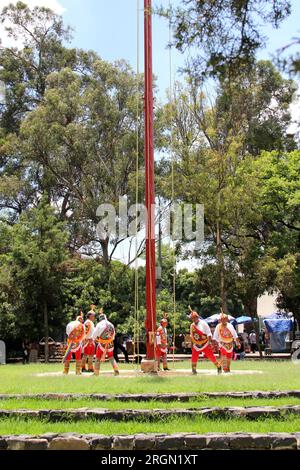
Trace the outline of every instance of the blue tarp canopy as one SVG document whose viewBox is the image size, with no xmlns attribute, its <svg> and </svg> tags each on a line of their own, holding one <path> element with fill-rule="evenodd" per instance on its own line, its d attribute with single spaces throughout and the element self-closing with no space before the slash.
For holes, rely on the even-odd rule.
<svg viewBox="0 0 300 470">
<path fill-rule="evenodd" d="M 252 318 L 248 316 L 241 316 L 237 318 L 236 319 L 237 324 L 253 323 L 252 322 L 254 321 L 253 318 Z"/>
<path fill-rule="evenodd" d="M 218 323 L 220 319 L 220 314 L 215 314 L 209 317 L 203 319 L 208 323 L 208 324 L 213 325 Z M 229 315 L 228 316 L 229 322 L 233 324 L 234 325 L 236 325 L 236 319 L 233 317 Z"/>
<path fill-rule="evenodd" d="M 293 330 L 293 318 L 281 315 L 276 313 L 267 318 L 263 321 L 267 331 L 270 333 L 270 345 L 273 352 L 285 352 L 286 348 L 286 338 L 289 332 Z"/>
<path fill-rule="evenodd" d="M 277 317 L 271 317 L 263 320 L 264 324 L 266 328 L 269 333 L 281 333 L 285 332 L 286 333 L 293 330 L 293 319 L 291 318 Z"/>
</svg>

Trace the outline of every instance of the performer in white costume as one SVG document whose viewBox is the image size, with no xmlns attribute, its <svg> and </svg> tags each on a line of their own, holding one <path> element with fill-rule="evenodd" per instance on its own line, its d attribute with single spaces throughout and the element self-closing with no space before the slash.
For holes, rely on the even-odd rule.
<svg viewBox="0 0 300 470">
<path fill-rule="evenodd" d="M 221 312 L 220 321 L 215 330 L 214 334 L 213 339 L 218 342 L 220 352 L 222 368 L 225 373 L 230 373 L 230 367 L 233 354 L 233 347 L 235 342 L 238 348 L 240 344 L 237 333 L 233 325 L 228 322 L 228 317 L 225 313 Z"/>
<path fill-rule="evenodd" d="M 115 375 L 119 375 L 117 364 L 114 358 L 114 347 L 115 329 L 113 324 L 107 320 L 107 316 L 103 313 L 103 309 L 99 309 L 99 322 L 96 326 L 95 330 L 92 337 L 95 342 L 98 343 L 96 351 L 96 358 L 94 370 L 95 375 L 99 377 L 100 367 L 100 363 L 105 361 L 106 357 L 112 365 Z"/>
<path fill-rule="evenodd" d="M 93 339 L 93 335 L 95 328 L 94 322 L 95 320 L 95 305 L 91 305 L 91 309 L 86 316 L 86 320 L 84 324 L 85 328 L 85 338 L 83 342 L 83 348 L 82 353 L 83 351 L 82 362 L 82 372 L 94 372 L 93 362 L 96 348 L 95 347 L 95 343 Z M 86 368 L 86 363 L 88 360 L 88 371 Z"/>
<path fill-rule="evenodd" d="M 75 321 L 68 322 L 66 329 L 66 333 L 68 337 L 68 345 L 63 360 L 64 365 L 64 369 L 63 373 L 67 375 L 69 373 L 70 363 L 73 354 L 76 362 L 76 375 L 81 375 L 81 364 L 82 346 L 82 342 L 84 338 L 85 334 L 85 329 L 83 323 L 83 318 L 80 314 Z"/>
</svg>

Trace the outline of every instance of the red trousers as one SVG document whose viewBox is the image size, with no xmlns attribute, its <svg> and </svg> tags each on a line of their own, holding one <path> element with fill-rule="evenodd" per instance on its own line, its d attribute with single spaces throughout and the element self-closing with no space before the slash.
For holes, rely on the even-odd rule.
<svg viewBox="0 0 300 470">
<path fill-rule="evenodd" d="M 101 360 L 104 359 L 110 359 L 114 357 L 114 347 L 110 345 L 108 346 L 107 351 L 105 347 L 106 346 L 99 343 L 97 347 L 96 354 L 96 358 Z M 104 356 L 104 352 L 105 354 L 105 358 L 102 356 Z"/>
<path fill-rule="evenodd" d="M 91 342 L 89 341 L 83 349 L 83 354 L 89 356 L 94 356 L 96 348 L 95 349 L 95 344 L 92 340 Z"/>
<path fill-rule="evenodd" d="M 66 360 L 67 361 L 71 361 L 72 357 L 73 354 L 74 358 L 76 361 L 81 360 L 82 351 L 82 347 L 80 346 L 75 352 L 69 351 L 71 352 L 67 355 Z"/>
<path fill-rule="evenodd" d="M 156 348 L 156 357 L 159 362 L 161 358 L 163 361 L 167 361 L 167 350 L 162 350 L 161 348 L 157 347 Z"/>
<path fill-rule="evenodd" d="M 217 360 L 214 354 L 212 347 L 208 344 L 206 347 L 201 350 L 197 351 L 193 345 L 192 352 L 192 363 L 197 363 L 200 353 L 203 353 L 205 357 L 211 361 L 211 362 L 216 363 L 217 361 Z"/>
<path fill-rule="evenodd" d="M 221 356 L 224 356 L 229 359 L 232 359 L 233 355 L 233 350 L 229 351 L 223 347 L 220 347 L 220 352 Z"/>
</svg>

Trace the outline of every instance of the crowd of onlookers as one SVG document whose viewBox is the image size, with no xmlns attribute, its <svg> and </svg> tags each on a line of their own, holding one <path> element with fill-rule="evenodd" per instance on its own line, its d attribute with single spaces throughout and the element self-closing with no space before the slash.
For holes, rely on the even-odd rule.
<svg viewBox="0 0 300 470">
<path fill-rule="evenodd" d="M 246 353 L 256 353 L 259 349 L 258 345 L 262 351 L 270 347 L 270 338 L 268 333 L 266 330 L 262 329 L 259 334 L 259 339 L 256 333 L 253 329 L 250 333 L 244 332 L 238 335 L 240 341 L 241 347 L 240 349 L 235 351 L 239 357 L 237 358 L 243 359 Z"/>
</svg>

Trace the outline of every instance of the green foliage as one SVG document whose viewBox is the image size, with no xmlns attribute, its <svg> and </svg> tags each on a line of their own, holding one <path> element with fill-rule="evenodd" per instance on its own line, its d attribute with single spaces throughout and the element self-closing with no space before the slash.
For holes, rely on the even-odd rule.
<svg viewBox="0 0 300 470">
<path fill-rule="evenodd" d="M 32 209 L 22 216 L 19 222 L 9 229 L 3 227 L 3 231 L 8 230 L 10 242 L 5 252 L 0 256 L 2 296 L 6 299 L 3 306 L 4 315 L 1 324 L 1 334 L 4 338 L 12 336 L 19 337 L 30 333 L 31 338 L 39 339 L 45 332 L 45 314 L 44 307 L 49 311 L 50 333 L 53 334 L 60 323 L 61 307 L 61 275 L 60 266 L 67 256 L 66 245 L 68 235 L 62 224 L 55 215 L 53 210 L 44 197 L 37 208 Z"/>
<path fill-rule="evenodd" d="M 20 2 L 4 8 L 0 16 L 9 36 L 24 45 L 20 48 L 5 47 L 0 50 L 0 80 L 4 85 L 5 103 L 0 107 L 0 335 L 10 341 L 25 335 L 37 340 L 47 332 L 58 339 L 62 338 L 65 323 L 93 303 L 103 307 L 120 332 L 132 334 L 138 328 L 143 336 L 145 313 L 145 268 L 139 268 L 139 325 L 135 324 L 135 272 L 126 265 L 111 260 L 120 240 L 114 233 L 101 240 L 96 230 L 98 221 L 97 208 L 102 202 L 111 202 L 116 208 L 120 197 L 127 196 L 128 205 L 135 202 L 137 103 L 142 111 L 142 77 L 137 77 L 129 65 L 122 60 L 111 64 L 101 59 L 95 52 L 70 49 L 64 45 L 70 38 L 70 29 L 64 25 L 62 19 L 47 8 L 30 8 Z M 198 310 L 204 318 L 217 312 L 225 305 L 230 313 L 236 316 L 244 312 L 255 316 L 257 296 L 266 291 L 279 291 L 279 305 L 300 317 L 299 181 L 300 157 L 294 138 L 288 131 L 291 120 L 289 109 L 295 89 L 295 83 L 284 78 L 270 61 L 255 61 L 255 53 L 265 41 L 258 20 L 276 27 L 290 14 L 290 1 L 242 0 L 183 0 L 181 6 L 171 13 L 177 47 L 181 50 L 191 46 L 196 55 L 190 65 L 185 84 L 176 84 L 174 94 L 165 106 L 156 106 L 155 145 L 163 153 L 156 165 L 158 196 L 166 204 L 172 197 L 170 147 L 172 151 L 176 203 L 205 204 L 205 244 L 195 254 L 184 241 L 173 250 L 168 246 L 160 246 L 158 260 L 162 273 L 157 298 L 157 316 L 168 313 L 170 327 L 184 332 L 188 330 L 188 304 Z M 198 256 L 200 268 L 190 273 L 186 269 L 176 273 L 176 310 L 174 318 L 174 260 L 188 259 L 190 254 Z M 203 80 L 209 75 L 215 78 L 216 92 L 214 97 L 207 97 L 202 89 Z M 143 133 L 140 128 L 139 195 L 143 195 Z"/>
<path fill-rule="evenodd" d="M 119 262 L 113 262 L 109 270 L 97 261 L 90 259 L 83 260 L 74 258 L 64 263 L 64 277 L 62 282 L 63 294 L 63 310 L 65 318 L 71 320 L 81 308 L 84 312 L 88 311 L 91 304 L 93 303 L 100 307 L 103 307 L 109 318 L 117 327 L 119 332 L 125 322 L 127 325 L 129 318 L 133 318 L 134 292 L 134 271 Z M 126 333 L 132 333 L 132 329 L 129 329 Z"/>
<path fill-rule="evenodd" d="M 44 94 L 46 85 L 46 78 L 48 74 L 63 67 L 74 65 L 77 56 L 72 49 L 67 49 L 63 46 L 63 42 L 70 39 L 70 28 L 64 26 L 61 18 L 48 8 L 38 7 L 31 9 L 23 2 L 17 2 L 16 6 L 11 4 L 2 9 L 0 20 L 10 38 L 23 44 L 21 49 L 15 47 L 1 48 L 0 57 L 0 80 L 5 84 L 5 108 L 1 118 L 0 126 L 5 128 L 9 132 L 14 132 L 18 130 L 21 121 L 25 114 L 33 109 L 42 98 Z"/>
<path fill-rule="evenodd" d="M 194 75 L 207 75 L 218 76 L 222 75 L 235 76 L 239 74 L 241 70 L 249 70 L 253 64 L 256 52 L 265 44 L 266 39 L 262 25 L 267 24 L 275 28 L 279 27 L 282 21 L 286 19 L 291 13 L 291 2 L 287 0 L 280 0 L 271 2 L 267 0 L 254 0 L 250 2 L 246 0 L 182 0 L 181 5 L 169 13 L 174 27 L 174 41 L 177 48 L 182 51 L 189 47 L 193 50 L 193 57 L 188 65 Z"/>
</svg>

